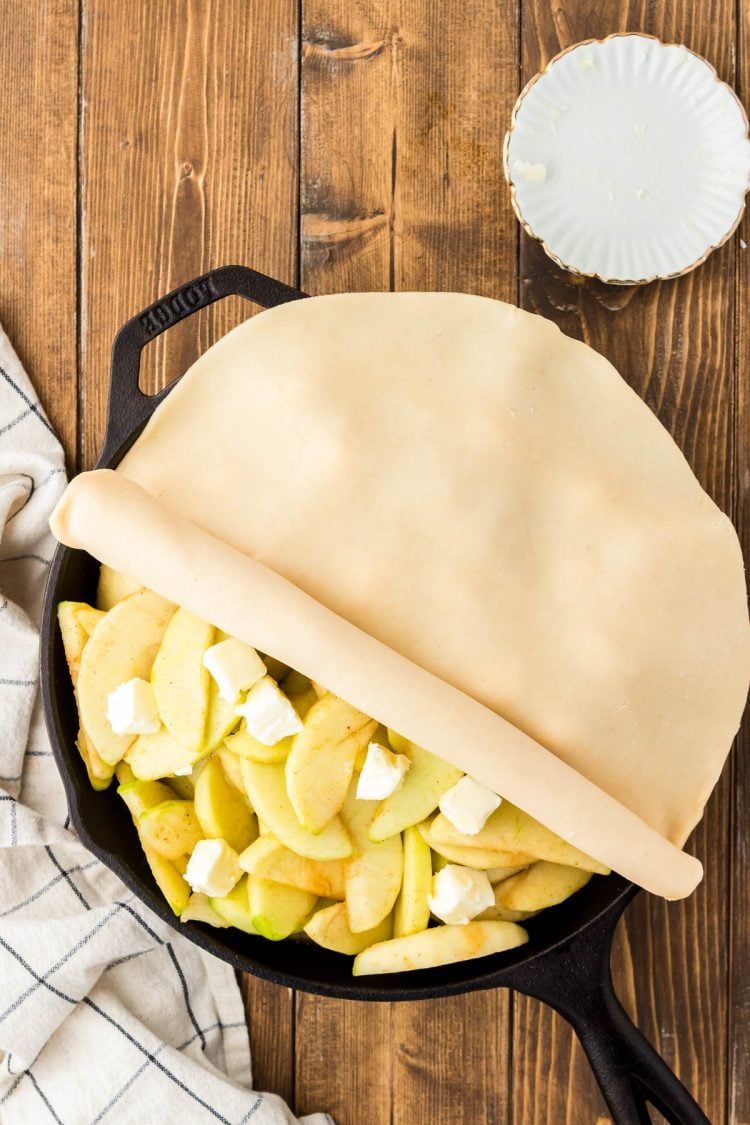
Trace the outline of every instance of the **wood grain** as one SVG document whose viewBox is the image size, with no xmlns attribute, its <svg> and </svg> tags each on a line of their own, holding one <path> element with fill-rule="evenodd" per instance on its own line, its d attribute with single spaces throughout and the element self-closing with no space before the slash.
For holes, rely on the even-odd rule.
<svg viewBox="0 0 750 1125">
<path fill-rule="evenodd" d="M 630 0 L 607 5 L 595 0 L 261 0 L 150 0 L 128 5 L 102 0 L 8 0 L 0 6 L 0 57 L 5 82 L 0 111 L 0 316 L 65 444 L 71 464 L 91 465 L 102 437 L 110 345 L 117 326 L 155 296 L 214 265 L 243 262 L 316 292 L 350 289 L 460 289 L 519 301 L 606 354 L 670 429 L 709 492 L 740 522 L 744 551 L 750 554 L 750 255 L 735 239 L 686 279 L 637 289 L 612 289 L 561 273 L 528 238 L 519 245 L 500 168 L 500 142 L 517 88 L 565 44 L 631 27 L 685 43 L 706 55 L 750 100 L 750 6 L 729 0 Z M 301 1112 L 327 1108 L 340 1125 L 586 1125 L 609 1120 L 578 1043 L 562 1021 L 532 1001 L 495 992 L 425 1003 L 376 1006 L 319 1000 L 247 978 L 244 984 L 257 1087 L 276 1090 Z M 631 1014 L 701 1101 L 711 1122 L 750 1125 L 750 855 L 747 827 L 750 741 L 745 733 L 691 844 L 706 866 L 706 880 L 690 902 L 671 906 L 640 896 L 619 931 L 614 963 L 618 988 Z M 237 298 L 205 311 L 148 349 L 141 383 L 152 391 L 183 370 L 199 352 L 251 310 Z"/>
<path fill-rule="evenodd" d="M 735 397 L 733 271 L 733 243 L 716 253 L 700 270 L 677 281 L 620 290 L 572 277 L 556 268 L 536 244 L 524 237 L 521 249 L 521 304 L 555 319 L 568 334 L 581 338 L 608 357 L 656 412 L 682 448 L 702 483 L 724 509 L 733 502 L 733 405 Z M 688 903 L 669 905 L 642 895 L 629 910 L 615 950 L 614 972 L 624 1002 L 642 1029 L 695 1094 L 712 1122 L 726 1120 L 726 1094 L 723 1077 L 727 1053 L 729 776 L 726 772 L 690 845 L 705 864 L 705 881 Z M 734 4 L 727 0 L 708 8 L 692 3 L 667 2 L 619 4 L 614 27 L 611 9 L 592 2 L 547 3 L 523 0 L 523 80 L 528 79 L 561 48 L 582 38 L 602 36 L 614 30 L 638 29 L 683 42 L 711 59 L 724 79 L 733 81 Z M 543 1120 L 564 1122 L 593 1121 L 607 1114 L 577 1042 L 557 1017 L 528 1000 L 519 999 L 514 1008 L 514 1121 L 527 1123 Z"/>
<path fill-rule="evenodd" d="M 0 321 L 37 387 L 44 407 L 63 442 L 70 470 L 75 470 L 77 425 L 76 305 L 77 293 L 76 244 L 78 97 L 78 8 L 75 0 L 53 0 L 43 5 L 11 0 L 0 5 L 0 71 L 3 77 L 2 108 L 0 112 Z"/>
<path fill-rule="evenodd" d="M 750 1125 L 750 833 L 748 829 L 750 802 L 750 730 L 746 720 L 732 760 L 730 870 L 730 894 L 727 913 L 729 922 L 729 972 L 727 1069 L 728 1125 Z M 750 249 L 750 218 L 746 214 L 739 231 L 736 244 L 736 311 L 735 354 L 737 389 L 735 425 L 737 445 L 735 460 L 735 507 L 733 515 L 737 523 L 746 560 L 750 557 Z M 741 3 L 738 7 L 738 91 L 746 107 L 750 96 L 750 5 Z"/>
<path fill-rule="evenodd" d="M 443 5 L 437 35 L 431 10 L 423 3 L 349 5 L 307 0 L 303 4 L 301 210 L 301 286 L 315 293 L 356 289 L 453 289 L 514 297 L 516 233 L 502 187 L 497 138 L 515 95 L 514 74 L 506 71 L 494 85 L 483 79 L 499 58 L 515 56 L 517 23 L 513 7 L 503 15 L 488 7 L 468 24 L 460 8 Z M 337 1121 L 361 1124 L 426 1120 L 438 1123 L 506 1120 L 508 997 L 499 993 L 371 1010 L 366 1019 L 352 1022 L 350 1006 L 314 998 L 299 998 L 297 1017 L 297 1091 L 300 1111 L 328 1105 Z M 340 1071 L 324 1064 L 340 1047 L 343 1023 L 346 1027 L 346 1073 L 357 1089 L 344 1099 Z M 474 1059 L 469 1083 L 460 1060 Z M 471 72 L 464 65 L 469 53 L 475 60 Z"/>
</svg>

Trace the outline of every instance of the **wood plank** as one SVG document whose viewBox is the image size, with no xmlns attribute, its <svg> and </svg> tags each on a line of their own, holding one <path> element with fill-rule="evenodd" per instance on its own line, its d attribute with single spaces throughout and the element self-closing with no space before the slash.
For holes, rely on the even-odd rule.
<svg viewBox="0 0 750 1125">
<path fill-rule="evenodd" d="M 147 35 L 138 5 L 87 4 L 84 25 L 83 81 L 86 110 L 83 122 L 82 371 L 86 466 L 94 461 L 103 430 L 110 345 L 119 324 L 159 295 L 211 267 L 234 262 L 251 265 L 293 284 L 297 274 L 297 0 L 264 0 L 263 5 L 248 5 L 242 0 L 171 0 L 150 9 Z M 246 992 L 256 1085 L 290 1097 L 293 1093 L 293 1002 L 289 991 L 258 981 L 247 981 Z M 141 385 L 153 391 L 181 372 L 203 350 L 251 311 L 247 303 L 238 298 L 219 303 L 173 330 L 149 348 Z"/>
<path fill-rule="evenodd" d="M 3 94 L 0 109 L 0 151 L 4 155 L 0 172 L 0 320 L 35 386 L 52 423 L 65 447 L 69 469 L 75 470 L 77 422 L 76 347 L 76 153 L 78 126 L 78 6 L 75 0 L 53 0 L 43 5 L 12 0 L 0 5 L 0 69 L 3 75 Z"/>
<path fill-rule="evenodd" d="M 748 810 L 750 806 L 750 728 L 746 719 L 733 756 L 733 798 L 731 820 L 729 927 L 730 960 L 729 1019 L 727 1055 L 728 1065 L 728 1125 L 748 1125 L 750 1121 L 750 923 L 750 849 L 748 845 Z M 750 358 L 750 249 L 750 219 L 746 213 L 737 236 L 746 244 L 739 243 L 736 252 L 736 369 L 737 391 L 736 508 L 735 513 L 746 561 L 750 558 Z M 738 92 L 746 107 L 750 98 L 750 6 L 741 3 L 738 7 Z"/>
<path fill-rule="evenodd" d="M 521 298 L 524 306 L 554 318 L 567 333 L 583 339 L 610 358 L 671 431 L 703 483 L 722 507 L 731 506 L 733 466 L 732 410 L 734 394 L 732 244 L 719 251 L 700 270 L 680 280 L 631 289 L 617 289 L 571 277 L 555 267 L 537 245 L 524 237 L 521 250 Z M 726 1119 L 725 1084 L 728 952 L 727 944 L 729 776 L 726 772 L 690 845 L 705 863 L 703 887 L 686 903 L 669 906 L 642 894 L 629 911 L 618 941 L 613 965 L 620 993 L 637 1022 L 697 1096 L 712 1122 Z M 618 29 L 645 30 L 668 40 L 682 41 L 708 57 L 727 81 L 732 79 L 733 4 L 727 0 L 710 7 L 670 0 L 619 4 L 615 21 L 611 10 L 594 3 L 563 3 L 551 7 L 542 0 L 523 0 L 522 80 L 526 81 L 563 46 Z M 515 1004 L 513 1117 L 515 1122 L 606 1120 L 606 1110 L 574 1037 L 557 1017 L 521 997 Z"/>
<path fill-rule="evenodd" d="M 389 288 L 392 247 L 393 72 L 397 38 L 396 23 L 384 4 L 353 5 L 325 0 L 302 0 L 300 200 L 300 282 L 303 289 L 314 294 L 361 289 L 382 290 Z M 390 1125 L 392 1052 L 391 1006 L 341 1001 L 299 994 L 296 1012 L 296 1110 L 301 1113 L 327 1109 L 339 1125 Z"/>
<path fill-rule="evenodd" d="M 83 134 L 84 206 L 83 210 L 82 349 L 83 400 L 87 426 L 83 460 L 90 466 L 100 443 L 106 406 L 106 379 L 112 338 L 121 323 L 163 293 L 214 266 L 235 262 L 251 265 L 294 283 L 296 272 L 297 171 L 296 99 L 297 12 L 295 0 L 269 0 L 262 5 L 249 5 L 240 0 L 170 0 L 151 11 L 147 36 L 138 5 L 89 4 L 84 25 L 83 79 L 86 103 Z M 184 370 L 208 346 L 251 312 L 247 303 L 235 297 L 205 310 L 148 346 L 142 385 L 153 392 Z M 122 51 L 130 51 L 133 65 L 124 71 Z"/>
<path fill-rule="evenodd" d="M 515 5 L 506 5 L 503 12 L 479 4 L 471 21 L 451 0 L 430 4 L 417 0 L 356 6 L 303 0 L 301 243 L 302 287 L 311 292 L 401 289 L 456 289 L 514 299 L 516 288 L 516 229 L 502 185 L 498 137 L 513 102 L 517 50 Z M 300 996 L 297 1012 L 297 1110 L 328 1109 L 338 1122 L 371 1125 L 427 1120 L 444 1123 L 506 1120 L 508 996 L 503 993 L 486 993 L 421 1004 L 368 1007 Z M 333 1069 L 326 1064 L 343 1046 L 347 1057 Z M 471 1058 L 471 1080 L 467 1082 L 466 1060 Z"/>
</svg>

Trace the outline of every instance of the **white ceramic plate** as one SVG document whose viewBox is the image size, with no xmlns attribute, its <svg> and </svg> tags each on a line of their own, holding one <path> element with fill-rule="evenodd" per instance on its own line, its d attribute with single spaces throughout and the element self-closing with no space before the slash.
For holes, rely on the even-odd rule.
<svg viewBox="0 0 750 1125">
<path fill-rule="evenodd" d="M 566 270 L 625 284 L 681 275 L 698 265 L 733 232 L 740 220 L 750 180 L 750 146 L 747 117 L 741 103 L 708 62 L 682 46 L 664 44 L 649 35 L 618 34 L 601 41 L 586 41 L 564 51 L 527 85 L 517 101 L 504 148 L 504 166 L 517 216 L 528 233 L 542 242 L 547 253 Z"/>
</svg>

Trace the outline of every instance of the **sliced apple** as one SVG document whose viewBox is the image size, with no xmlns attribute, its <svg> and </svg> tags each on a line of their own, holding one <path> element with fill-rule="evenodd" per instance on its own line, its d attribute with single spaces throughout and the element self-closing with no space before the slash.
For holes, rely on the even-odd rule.
<svg viewBox="0 0 750 1125">
<path fill-rule="evenodd" d="M 315 912 L 304 927 L 304 931 L 316 944 L 339 953 L 354 956 L 375 943 L 381 943 L 390 939 L 392 930 L 392 918 L 389 914 L 376 926 L 370 930 L 354 934 L 349 927 L 347 911 L 345 903 L 334 903 Z"/>
<path fill-rule="evenodd" d="M 345 896 L 349 926 L 353 933 L 360 933 L 376 926 L 391 912 L 401 889 L 403 872 L 403 853 L 401 835 L 397 834 L 384 841 L 375 843 L 370 838 L 369 833 L 379 802 L 356 800 L 356 785 L 351 785 L 342 816 L 352 839 L 353 855 L 346 867 Z"/>
<path fill-rule="evenodd" d="M 249 883 L 249 899 L 252 924 L 258 933 L 272 941 L 279 941 L 302 929 L 311 914 L 317 900 L 316 894 L 291 886 L 287 886 L 262 878 L 251 876 Z"/>
<path fill-rule="evenodd" d="M 162 727 L 157 733 L 138 735 L 128 751 L 128 761 L 136 777 L 143 780 L 152 780 L 162 778 L 195 763 L 201 756 L 176 740 L 166 728 Z"/>
<path fill-rule="evenodd" d="M 174 800 L 174 793 L 169 786 L 159 781 L 147 781 L 134 780 L 121 782 L 117 790 L 118 795 L 122 798 L 129 810 L 137 827 L 141 814 L 150 808 L 167 801 Z"/>
<path fill-rule="evenodd" d="M 492 885 L 494 886 L 522 870 L 526 869 L 524 864 L 517 866 L 500 866 L 493 868 L 486 869 L 486 873 Z"/>
<path fill-rule="evenodd" d="M 377 726 L 376 722 L 335 695 L 327 694 L 312 707 L 305 718 L 303 730 L 294 736 L 290 753 L 286 763 L 286 779 L 289 798 L 300 823 L 311 832 L 320 832 L 343 807 L 354 770 L 354 763 L 360 750 L 367 745 Z"/>
<path fill-rule="evenodd" d="M 172 604 L 152 592 L 144 590 L 125 599 L 107 613 L 85 645 L 81 658 L 77 689 L 82 724 L 100 756 L 108 765 L 115 765 L 123 756 L 134 740 L 134 735 L 115 735 L 107 719 L 107 696 L 122 684 L 134 678 L 149 679 L 154 659 L 174 611 Z"/>
<path fill-rule="evenodd" d="M 206 761 L 195 782 L 195 811 L 203 833 L 208 838 L 224 839 L 238 853 L 244 850 L 258 835 L 257 822 L 247 802 L 236 788 L 227 779 L 220 760 L 214 755 Z"/>
<path fill-rule="evenodd" d="M 239 857 L 240 866 L 252 875 L 301 889 L 332 900 L 343 900 L 345 893 L 345 860 L 315 860 L 299 856 L 268 834 L 256 839 Z"/>
<path fill-rule="evenodd" d="M 528 941 L 528 935 L 523 928 L 513 923 L 501 921 L 473 921 L 463 925 L 443 925 L 371 946 L 356 957 L 353 966 L 353 975 L 358 976 L 400 972 L 435 967 L 504 952 L 522 945 Z"/>
<path fill-rule="evenodd" d="M 195 787 L 191 774 L 185 776 L 170 776 L 167 780 L 168 785 L 180 799 L 194 801 Z"/>
<path fill-rule="evenodd" d="M 226 777 L 229 782 L 237 789 L 245 800 L 249 802 L 243 782 L 239 756 L 226 746 L 221 746 L 215 751 L 215 755 L 220 761 Z"/>
<path fill-rule="evenodd" d="M 143 843 L 143 848 L 145 856 L 155 881 L 175 915 L 181 916 L 188 903 L 190 895 L 190 887 L 175 865 L 158 852 Z"/>
<path fill-rule="evenodd" d="M 507 879 L 496 887 L 496 902 L 500 905 L 513 910 L 528 912 L 536 912 L 561 903 L 588 883 L 592 873 L 578 868 L 545 861 L 540 861 L 522 872 Z"/>
<path fill-rule="evenodd" d="M 76 612 L 76 618 L 88 636 L 92 634 L 94 630 L 99 623 L 105 616 L 105 612 L 95 608 L 85 603 L 79 603 L 79 607 Z"/>
<path fill-rule="evenodd" d="M 438 850 L 438 844 L 488 849 L 500 852 L 524 854 L 530 857 L 602 874 L 609 874 L 609 869 L 562 839 L 546 827 L 504 799 L 499 808 L 492 813 L 481 832 L 473 836 L 466 836 L 457 831 L 447 818 L 440 814 L 434 819 L 430 828 L 430 844 Z"/>
<path fill-rule="evenodd" d="M 335 817 L 320 834 L 316 835 L 308 831 L 299 823 L 286 791 L 284 764 L 263 764 L 243 758 L 241 762 L 242 776 L 251 803 L 259 817 L 279 841 L 299 855 L 314 859 L 343 859 L 352 855 L 352 842 L 340 818 Z"/>
<path fill-rule="evenodd" d="M 201 922 L 217 928 L 227 928 L 229 924 L 210 904 L 209 897 L 201 892 L 192 892 L 189 897 L 188 901 L 180 916 L 182 922 L 192 921 Z"/>
<path fill-rule="evenodd" d="M 318 697 L 309 679 L 292 670 L 279 685 L 291 702 L 303 722 L 307 714 L 317 701 Z"/>
<path fill-rule="evenodd" d="M 247 933 L 256 935 L 257 933 L 252 923 L 249 899 L 249 876 L 244 876 L 235 886 L 229 894 L 221 898 L 215 897 L 209 898 L 209 905 L 226 923 Z"/>
<path fill-rule="evenodd" d="M 102 791 L 108 788 L 114 774 L 114 768 L 103 761 L 82 726 L 76 740 L 76 745 L 85 765 L 90 783 L 95 791 Z"/>
<path fill-rule="evenodd" d="M 135 593 L 144 589 L 143 585 L 130 579 L 121 573 L 107 566 L 101 565 L 96 600 L 97 609 L 107 611 L 126 598 Z"/>
<path fill-rule="evenodd" d="M 200 824 L 196 816 L 193 802 L 173 798 L 143 811 L 138 818 L 138 829 L 142 843 L 167 859 L 173 860 L 191 853 L 195 846 L 203 837 Z"/>
<path fill-rule="evenodd" d="M 58 619 L 66 660 L 73 685 L 75 687 L 78 677 L 82 654 L 89 635 L 80 619 L 78 611 L 85 606 L 83 602 L 65 601 L 58 604 Z"/>
<path fill-rule="evenodd" d="M 395 905 L 393 915 L 393 937 L 400 937 L 419 932 L 427 928 L 430 920 L 430 909 L 428 903 L 432 880 L 432 865 L 430 848 L 415 825 L 404 830 L 403 837 L 403 878 L 401 891 Z"/>
<path fill-rule="evenodd" d="M 411 759 L 411 765 L 401 785 L 394 794 L 382 802 L 370 830 L 373 841 L 384 840 L 422 821 L 434 811 L 442 794 L 460 779 L 462 772 L 443 760 L 389 731 L 389 740 L 393 749 L 398 753 L 406 754 Z"/>
<path fill-rule="evenodd" d="M 520 868 L 534 862 L 534 857 L 524 854 L 503 852 L 487 849 L 446 844 L 434 840 L 431 833 L 431 827 L 429 823 L 418 825 L 418 830 L 434 852 L 448 862 L 484 870 L 488 870 L 500 867 Z"/>
<path fill-rule="evenodd" d="M 287 760 L 292 744 L 292 736 L 287 737 L 270 746 L 262 743 L 249 733 L 243 720 L 239 729 L 228 737 L 225 741 L 227 748 L 240 757 L 266 764 L 282 763 Z"/>
<path fill-rule="evenodd" d="M 151 679 L 161 719 L 174 738 L 190 750 L 197 753 L 203 750 L 206 730 L 210 676 L 202 661 L 203 654 L 213 642 L 215 628 L 183 608 L 179 608 L 170 621 L 153 664 Z"/>
</svg>

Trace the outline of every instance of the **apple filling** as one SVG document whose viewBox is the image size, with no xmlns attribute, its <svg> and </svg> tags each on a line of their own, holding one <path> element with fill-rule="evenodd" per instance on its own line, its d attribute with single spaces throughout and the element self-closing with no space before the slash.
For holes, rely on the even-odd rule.
<svg viewBox="0 0 750 1125">
<path fill-rule="evenodd" d="M 115 777 L 155 881 L 175 915 L 185 922 L 237 929 L 274 941 L 301 935 L 329 950 L 354 957 L 353 974 L 366 975 L 432 967 L 510 950 L 529 940 L 521 922 L 569 897 L 606 868 L 455 767 L 395 733 L 304 676 L 103 566 L 95 607 L 80 602 L 61 602 L 57 613 L 81 722 L 77 744 L 93 788 L 103 791 Z"/>
</svg>

